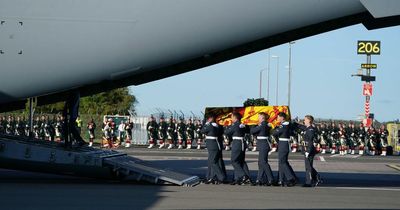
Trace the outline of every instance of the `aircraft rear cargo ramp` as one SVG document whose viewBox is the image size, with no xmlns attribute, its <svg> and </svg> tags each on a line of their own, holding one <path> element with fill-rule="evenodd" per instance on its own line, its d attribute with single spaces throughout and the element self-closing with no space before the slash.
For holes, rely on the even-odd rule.
<svg viewBox="0 0 400 210">
<path fill-rule="evenodd" d="M 194 186 L 200 183 L 199 177 L 193 176 L 171 171 L 165 168 L 159 168 L 154 166 L 149 162 L 144 161 L 113 150 L 103 150 L 87 147 L 80 147 L 68 149 L 57 143 L 30 139 L 21 137 L 7 136 L 2 135 L 0 138 L 0 167 L 9 169 L 24 170 L 61 174 L 99 178 L 113 178 L 148 182 L 154 184 L 161 184 L 168 183 L 183 186 Z"/>
</svg>

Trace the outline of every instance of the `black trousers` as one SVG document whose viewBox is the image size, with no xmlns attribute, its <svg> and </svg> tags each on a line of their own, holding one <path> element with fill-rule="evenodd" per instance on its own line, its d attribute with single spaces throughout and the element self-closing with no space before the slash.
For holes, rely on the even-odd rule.
<svg viewBox="0 0 400 210">
<path fill-rule="evenodd" d="M 246 175 L 248 176 L 250 175 L 247 164 L 245 161 L 245 152 L 246 146 L 243 140 L 233 140 L 231 146 L 232 144 L 231 158 L 231 162 L 234 169 L 234 180 L 238 180 L 242 178 Z"/>
<path fill-rule="evenodd" d="M 270 182 L 272 182 L 274 179 L 272 171 L 270 166 L 268 162 L 268 154 L 271 149 L 269 143 L 267 139 L 263 139 L 261 140 L 257 140 L 257 148 L 259 152 L 258 163 L 258 169 L 259 167 L 258 173 L 257 180 L 263 183 Z"/>
<path fill-rule="evenodd" d="M 208 164 L 207 179 L 218 179 L 219 181 L 223 181 L 226 179 L 226 175 L 225 166 L 222 159 L 222 150 L 218 148 L 222 146 L 218 147 L 218 141 L 211 139 L 208 140 L 206 140 L 206 144 L 208 153 Z"/>
<path fill-rule="evenodd" d="M 318 173 L 313 166 L 313 162 L 315 154 L 314 156 L 313 154 L 306 157 L 305 158 L 305 168 L 306 184 L 310 184 L 317 179 Z"/>
<path fill-rule="evenodd" d="M 289 142 L 287 141 L 279 141 L 278 145 L 278 149 L 279 169 L 279 181 L 283 183 L 285 181 L 293 180 L 295 179 L 295 175 L 288 161 L 288 157 L 290 149 L 289 146 Z"/>
</svg>

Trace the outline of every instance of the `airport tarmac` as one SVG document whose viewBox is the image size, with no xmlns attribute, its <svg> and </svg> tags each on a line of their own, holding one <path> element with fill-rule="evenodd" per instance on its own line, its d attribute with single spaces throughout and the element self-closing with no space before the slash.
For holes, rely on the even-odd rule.
<svg viewBox="0 0 400 210">
<path fill-rule="evenodd" d="M 372 209 L 382 208 L 387 209 L 400 209 L 400 156 L 390 156 L 386 157 L 350 155 L 343 156 L 327 154 L 316 156 L 315 167 L 321 174 L 325 182 L 316 188 L 303 188 L 299 186 L 290 188 L 218 185 L 207 185 L 201 184 L 194 187 L 184 187 L 168 185 L 151 185 L 143 183 L 125 182 L 74 177 L 7 170 L 0 170 L 0 209 L 125 209 L 261 209 L 271 208 L 275 209 L 300 208 L 304 209 L 339 208 Z M 206 150 L 167 150 L 138 148 L 118 149 L 128 154 L 151 162 L 156 165 L 164 166 L 177 171 L 202 177 L 206 172 Z M 304 164 L 302 155 L 298 152 L 289 156 L 291 165 L 302 183 L 304 179 Z M 257 152 L 247 152 L 246 158 L 253 177 L 257 174 Z M 223 152 L 229 176 L 232 176 L 232 168 L 230 164 L 229 152 Z M 273 153 L 270 158 L 271 166 L 276 175 L 277 164 L 276 153 Z"/>
</svg>

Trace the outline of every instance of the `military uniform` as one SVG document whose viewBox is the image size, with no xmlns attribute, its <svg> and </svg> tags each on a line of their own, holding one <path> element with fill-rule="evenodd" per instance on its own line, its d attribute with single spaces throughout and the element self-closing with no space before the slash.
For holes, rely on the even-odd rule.
<svg viewBox="0 0 400 210">
<path fill-rule="evenodd" d="M 346 137 L 347 138 L 345 129 L 342 127 L 340 127 L 339 130 L 338 135 L 339 133 L 339 147 L 340 155 L 345 155 L 347 150 L 346 149 L 347 145 L 347 141 Z"/>
<path fill-rule="evenodd" d="M 159 146 L 160 144 L 159 148 L 163 148 L 165 146 L 165 142 L 166 142 L 168 136 L 167 133 L 168 126 L 166 122 L 165 122 L 163 118 L 161 119 L 158 128 Z"/>
<path fill-rule="evenodd" d="M 222 158 L 222 145 L 218 138 L 221 134 L 221 129 L 217 123 L 213 122 L 207 122 L 201 130 L 201 133 L 205 135 L 206 140 L 206 144 L 208 155 L 208 166 L 207 179 L 206 183 L 212 182 L 218 184 L 222 182 L 226 179 L 226 173 L 224 170 L 224 165 L 221 164 Z"/>
<path fill-rule="evenodd" d="M 5 129 L 5 133 L 9 135 L 13 135 L 14 133 L 14 125 L 13 118 L 10 116 L 9 116 L 6 123 Z"/>
<path fill-rule="evenodd" d="M 89 145 L 88 145 L 89 147 L 93 146 L 93 142 L 95 138 L 95 134 L 96 124 L 95 125 L 94 121 L 90 121 L 89 123 L 88 121 L 87 127 L 89 138 Z"/>
<path fill-rule="evenodd" d="M 14 130 L 15 128 L 14 135 L 20 136 L 24 136 L 25 132 L 24 131 L 24 125 L 20 118 L 18 117 L 15 123 Z"/>
<path fill-rule="evenodd" d="M 128 148 L 131 146 L 131 142 L 133 138 L 133 123 L 129 121 L 127 123 L 126 121 L 125 128 L 126 136 L 125 147 Z"/>
<path fill-rule="evenodd" d="M 327 146 L 328 132 L 327 128 L 325 124 L 322 124 L 320 128 L 321 129 L 318 129 L 319 136 L 320 140 L 321 147 L 322 149 L 321 153 L 324 154 L 326 153 Z"/>
<path fill-rule="evenodd" d="M 384 128 L 380 128 L 379 132 L 380 140 L 380 146 L 382 151 L 381 156 L 386 156 L 387 154 L 388 139 L 387 139 L 389 134 L 388 130 Z"/>
<path fill-rule="evenodd" d="M 317 129 L 313 126 L 312 125 L 307 127 L 307 126 L 299 124 L 296 124 L 297 128 L 298 128 L 304 131 L 304 147 L 303 152 L 304 150 L 305 159 L 306 181 L 304 186 L 310 186 L 313 184 L 318 184 L 320 179 L 318 173 L 313 166 L 313 163 L 314 157 L 317 153 L 317 151 L 314 144 L 320 143 L 319 142 L 317 136 Z"/>
<path fill-rule="evenodd" d="M 296 181 L 296 177 L 291 166 L 290 165 L 288 161 L 288 157 L 290 149 L 289 140 L 290 137 L 293 132 L 293 129 L 290 122 L 284 121 L 273 131 L 273 135 L 278 140 L 278 144 L 279 174 L 279 185 L 283 186 L 286 184 L 287 186 L 291 186 L 295 185 Z"/>
<path fill-rule="evenodd" d="M 194 140 L 198 141 L 197 142 L 197 148 L 198 150 L 201 149 L 201 145 L 203 140 L 203 135 L 201 131 L 203 126 L 202 125 L 200 121 L 198 120 L 197 119 L 195 126 L 194 136 Z"/>
<path fill-rule="evenodd" d="M 357 141 L 358 151 L 361 156 L 362 155 L 364 154 L 365 145 L 366 133 L 365 129 L 362 123 L 361 123 L 359 127 L 359 128 L 356 129 L 357 140 L 356 143 Z"/>
<path fill-rule="evenodd" d="M 190 119 L 186 126 L 186 139 L 187 149 L 191 149 L 192 144 L 192 140 L 194 140 L 194 137 L 195 127 L 192 121 Z"/>
<path fill-rule="evenodd" d="M 186 131 L 185 133 L 186 129 L 186 126 L 184 122 L 183 123 L 183 119 L 182 118 L 178 124 L 177 124 L 176 128 L 177 132 L 178 144 L 178 149 L 182 149 L 184 144 L 185 144 L 186 136 L 185 137 Z"/>
<path fill-rule="evenodd" d="M 377 144 L 376 145 L 377 138 L 377 134 L 374 128 L 372 127 L 370 127 L 367 131 L 367 146 L 368 154 L 374 156 L 376 154 L 376 150 Z"/>
<path fill-rule="evenodd" d="M 274 181 L 274 179 L 271 168 L 268 162 L 268 154 L 271 149 L 271 145 L 269 137 L 270 135 L 271 128 L 266 121 L 265 121 L 258 125 L 259 126 L 254 127 L 250 130 L 251 134 L 255 135 L 257 139 L 257 150 L 259 151 L 258 162 L 258 172 L 256 184 L 261 185 L 271 185 Z"/>
<path fill-rule="evenodd" d="M 332 123 L 332 124 L 329 128 L 328 139 L 328 143 L 331 150 L 331 154 L 335 154 L 336 152 L 336 148 L 339 143 L 340 143 L 338 139 L 338 129 L 334 123 Z"/>
<path fill-rule="evenodd" d="M 174 145 L 175 137 L 175 131 L 176 129 L 175 124 L 172 118 L 171 117 L 167 125 L 167 133 L 168 145 L 169 143 L 168 149 L 172 149 Z"/>
<path fill-rule="evenodd" d="M 231 146 L 232 145 L 231 159 L 232 165 L 234 169 L 234 180 L 233 184 L 247 184 L 251 182 L 247 164 L 245 161 L 245 153 L 247 145 L 244 139 L 246 127 L 238 121 L 237 121 L 230 126 L 226 129 L 225 134 L 230 137 L 232 137 L 233 142 L 232 140 Z"/>
<path fill-rule="evenodd" d="M 146 127 L 149 141 L 149 147 L 147 148 L 153 148 L 155 146 L 156 142 L 154 142 L 158 139 L 158 135 L 157 131 L 158 125 L 154 119 L 155 118 L 150 118 L 152 119 L 148 122 Z"/>
<path fill-rule="evenodd" d="M 59 142 L 63 140 L 63 120 L 62 122 L 60 118 L 58 119 L 57 120 L 57 121 L 54 126 L 55 130 L 55 141 Z"/>
</svg>

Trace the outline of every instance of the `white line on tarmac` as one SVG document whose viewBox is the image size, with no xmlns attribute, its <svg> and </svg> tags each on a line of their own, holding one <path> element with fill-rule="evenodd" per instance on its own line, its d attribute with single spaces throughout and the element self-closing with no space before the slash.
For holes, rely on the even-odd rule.
<svg viewBox="0 0 400 210">
<path fill-rule="evenodd" d="M 360 187 L 318 187 L 316 188 L 332 189 L 332 188 L 335 189 L 352 190 L 365 190 L 382 191 L 400 191 L 400 189 L 398 188 L 376 188 Z"/>
</svg>

